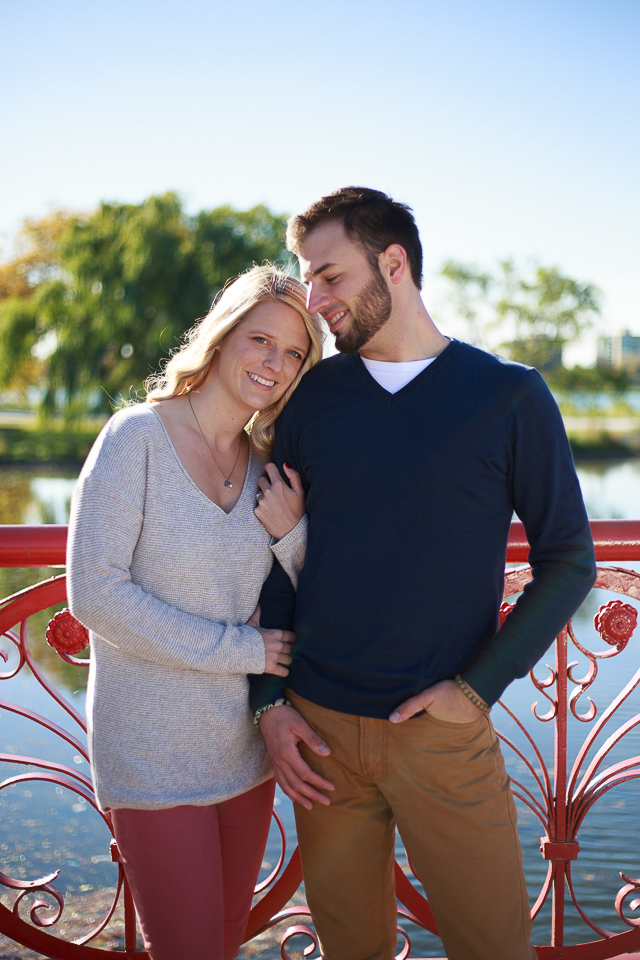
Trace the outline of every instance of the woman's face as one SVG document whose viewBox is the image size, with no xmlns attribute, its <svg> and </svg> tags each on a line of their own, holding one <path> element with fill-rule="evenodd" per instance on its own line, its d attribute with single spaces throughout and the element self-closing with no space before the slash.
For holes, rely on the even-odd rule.
<svg viewBox="0 0 640 960">
<path fill-rule="evenodd" d="M 241 401 L 252 414 L 277 402 L 292 382 L 303 364 L 310 347 L 310 339 L 302 317 L 295 309 L 279 301 L 263 301 L 252 308 L 242 321 L 228 334 L 219 346 L 214 358 L 215 375 L 233 397 Z"/>
</svg>

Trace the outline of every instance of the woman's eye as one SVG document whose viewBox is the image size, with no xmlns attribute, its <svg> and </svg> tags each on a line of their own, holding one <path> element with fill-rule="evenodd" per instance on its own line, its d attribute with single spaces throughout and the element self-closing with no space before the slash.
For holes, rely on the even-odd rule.
<svg viewBox="0 0 640 960">
<path fill-rule="evenodd" d="M 338 276 L 334 276 L 330 277 L 326 277 L 325 279 L 327 283 L 331 284 L 336 282 L 339 278 Z"/>
<path fill-rule="evenodd" d="M 253 338 L 255 342 L 261 343 L 262 344 L 266 344 L 268 340 L 264 337 L 258 336 L 254 336 Z"/>
<path fill-rule="evenodd" d="M 302 355 L 297 351 L 296 350 L 293 350 L 289 351 L 290 355 L 296 359 L 297 360 L 302 360 L 304 359 Z"/>
</svg>

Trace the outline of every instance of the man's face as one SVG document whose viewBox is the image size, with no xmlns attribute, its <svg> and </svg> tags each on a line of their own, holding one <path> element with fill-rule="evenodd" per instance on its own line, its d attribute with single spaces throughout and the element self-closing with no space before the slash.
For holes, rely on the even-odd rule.
<svg viewBox="0 0 640 960">
<path fill-rule="evenodd" d="M 369 342 L 388 320 L 391 313 L 392 303 L 390 292 L 379 270 L 373 269 L 361 248 L 346 236 L 342 224 L 338 222 L 330 222 L 316 227 L 305 240 L 300 251 L 299 260 L 303 280 L 308 286 L 307 306 L 310 312 L 320 312 L 336 339 L 336 347 L 340 352 L 349 353 L 359 350 Z"/>
</svg>

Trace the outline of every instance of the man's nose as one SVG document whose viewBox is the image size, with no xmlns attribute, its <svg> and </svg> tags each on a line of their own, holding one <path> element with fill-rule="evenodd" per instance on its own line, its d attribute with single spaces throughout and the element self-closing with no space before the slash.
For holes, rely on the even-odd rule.
<svg viewBox="0 0 640 960">
<path fill-rule="evenodd" d="M 330 299 L 328 295 L 324 293 L 312 283 L 308 285 L 307 298 L 307 308 L 310 313 L 316 313 L 329 304 Z"/>
</svg>

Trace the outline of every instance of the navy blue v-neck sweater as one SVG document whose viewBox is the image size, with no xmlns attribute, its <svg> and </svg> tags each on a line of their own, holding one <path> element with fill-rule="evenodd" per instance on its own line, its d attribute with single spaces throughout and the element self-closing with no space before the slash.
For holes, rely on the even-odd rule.
<svg viewBox="0 0 640 960">
<path fill-rule="evenodd" d="M 287 627 L 293 622 L 297 640 L 288 684 L 297 694 L 327 708 L 358 715 L 385 718 L 406 699 L 437 682 L 459 673 L 491 705 L 514 678 L 522 676 L 536 663 L 588 593 L 595 579 L 593 542 L 560 412 L 536 370 L 496 357 L 454 340 L 436 360 L 398 392 L 391 395 L 372 378 L 358 354 L 330 357 L 307 373 L 279 420 L 273 460 L 280 466 L 286 460 L 301 474 L 306 491 L 309 526 L 307 553 L 295 600 L 280 568 L 273 569 L 261 595 L 263 625 Z M 498 628 L 508 533 L 514 511 L 524 523 L 529 542 L 533 578 L 502 627 Z M 252 679 L 253 709 L 281 695 L 284 681 L 266 676 Z"/>
</svg>

